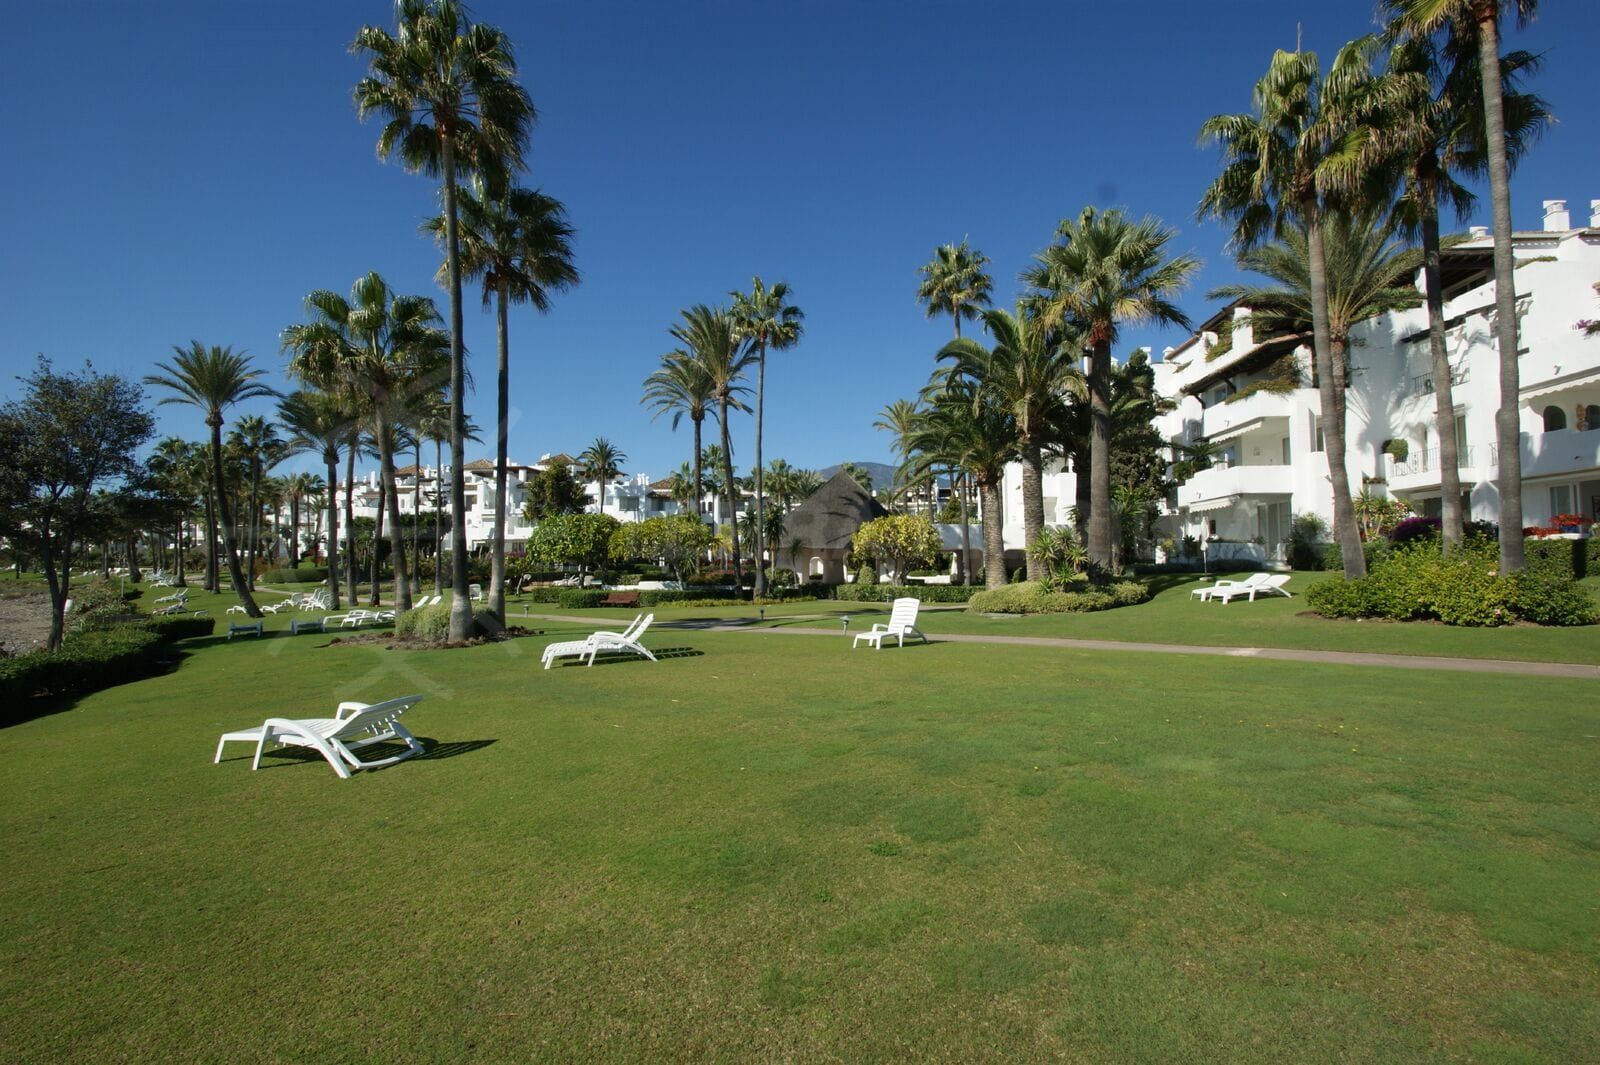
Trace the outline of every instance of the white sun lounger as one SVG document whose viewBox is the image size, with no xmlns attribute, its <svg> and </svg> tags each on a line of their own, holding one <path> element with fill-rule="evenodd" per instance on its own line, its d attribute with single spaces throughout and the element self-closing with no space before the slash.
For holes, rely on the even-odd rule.
<svg viewBox="0 0 1600 1065">
<path fill-rule="evenodd" d="M 1257 572 L 1249 575 L 1242 581 L 1220 580 L 1209 586 L 1192 590 L 1191 597 L 1209 601 L 1220 593 L 1233 592 L 1237 595 L 1265 582 L 1271 575 L 1264 572 Z"/>
<path fill-rule="evenodd" d="M 1290 574 L 1267 575 L 1265 579 L 1247 586 L 1241 585 L 1214 591 L 1209 600 L 1219 600 L 1224 603 L 1230 602 L 1233 597 L 1246 597 L 1252 602 L 1259 596 L 1279 595 L 1293 598 L 1284 586 L 1290 579 Z"/>
<path fill-rule="evenodd" d="M 915 625 L 921 601 L 910 596 L 893 600 L 889 623 L 875 623 L 868 631 L 857 634 L 852 643 L 852 649 L 864 640 L 873 645 L 875 649 L 881 650 L 884 638 L 897 638 L 898 646 L 903 647 L 907 635 L 913 635 L 926 643 L 928 639 Z"/>
<path fill-rule="evenodd" d="M 545 648 L 542 657 L 543 668 L 548 670 L 558 658 L 588 656 L 587 666 L 592 666 L 598 653 L 619 652 L 630 652 L 638 654 L 652 661 L 656 661 L 655 657 L 639 642 L 654 620 L 653 613 L 637 616 L 624 632 L 599 631 L 591 634 L 584 640 L 554 643 Z"/>
<path fill-rule="evenodd" d="M 269 744 L 312 747 L 326 759 L 340 778 L 349 779 L 352 769 L 375 768 L 390 765 L 425 751 L 424 746 L 397 720 L 403 713 L 421 700 L 422 695 L 411 695 L 377 704 L 346 702 L 340 704 L 333 718 L 301 719 L 269 718 L 260 727 L 224 734 L 219 741 L 214 762 L 220 762 L 223 746 L 229 742 L 255 742 L 257 747 L 252 769 L 258 769 L 262 753 Z M 398 740 L 406 744 L 406 750 L 390 757 L 368 761 L 361 760 L 354 752 L 364 747 L 389 740 Z"/>
</svg>

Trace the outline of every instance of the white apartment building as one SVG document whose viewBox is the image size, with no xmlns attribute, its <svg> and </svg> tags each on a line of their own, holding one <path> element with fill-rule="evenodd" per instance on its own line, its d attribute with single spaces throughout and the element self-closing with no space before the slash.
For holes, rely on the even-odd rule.
<svg viewBox="0 0 1600 1065">
<path fill-rule="evenodd" d="M 1208 441 L 1218 454 L 1211 467 L 1192 476 L 1169 499 L 1161 526 L 1166 536 L 1199 538 L 1213 559 L 1282 560 L 1293 514 L 1316 513 L 1331 524 L 1332 498 L 1308 337 L 1255 338 L 1246 306 L 1230 305 L 1219 310 L 1153 366 L 1157 391 L 1177 405 L 1156 424 L 1178 458 L 1182 446 Z M 1600 315 L 1600 200 L 1591 200 L 1587 226 L 1574 226 L 1565 200 L 1546 200 L 1543 229 L 1514 233 L 1520 345 L 1520 397 L 1524 522 L 1545 525 L 1553 514 L 1577 512 L 1600 518 L 1600 337 L 1586 337 L 1574 324 Z M 1347 407 L 1347 468 L 1354 494 L 1366 490 L 1407 500 L 1418 513 L 1436 515 L 1440 508 L 1436 416 L 1425 306 L 1361 322 L 1352 332 Z M 1471 240 L 1444 252 L 1445 311 L 1458 435 L 1460 475 L 1469 518 L 1499 522 L 1495 420 L 1499 397 L 1492 245 L 1485 230 L 1476 229 Z M 1059 461 L 1047 463 L 1042 483 L 1046 524 L 1067 525 L 1077 500 L 1075 472 Z M 1004 540 L 1008 553 L 1024 549 L 1020 465 L 1008 466 L 1002 492 Z M 1300 385 L 1286 390 L 1283 381 L 1291 372 Z"/>
<path fill-rule="evenodd" d="M 1157 385 L 1178 407 L 1157 422 L 1163 436 L 1178 446 L 1208 440 L 1221 458 L 1177 488 L 1168 522 L 1170 534 L 1207 540 L 1212 558 L 1281 559 L 1292 515 L 1313 512 L 1331 522 L 1332 503 L 1308 338 L 1254 338 L 1245 306 L 1227 306 L 1193 335 L 1165 354 Z M 1600 315 L 1595 285 L 1600 279 L 1600 200 L 1591 201 L 1587 227 L 1573 227 L 1565 200 L 1546 200 L 1543 229 L 1514 233 L 1520 349 L 1520 405 L 1524 522 L 1544 525 L 1553 514 L 1579 512 L 1600 517 L 1600 338 L 1585 337 L 1575 322 Z M 1418 513 L 1437 515 L 1441 506 L 1434 389 L 1425 307 L 1368 319 L 1351 332 L 1346 464 L 1354 494 L 1365 489 L 1407 500 Z M 1471 240 L 1444 253 L 1445 312 L 1463 495 L 1468 518 L 1499 522 L 1495 413 L 1500 403 L 1491 240 L 1478 229 Z M 1283 392 L 1260 387 L 1293 367 L 1302 385 Z"/>
</svg>

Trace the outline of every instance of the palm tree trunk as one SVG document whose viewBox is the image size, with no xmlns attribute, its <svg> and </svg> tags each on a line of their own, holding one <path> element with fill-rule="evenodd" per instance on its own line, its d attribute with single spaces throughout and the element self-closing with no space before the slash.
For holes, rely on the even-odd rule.
<svg viewBox="0 0 1600 1065">
<path fill-rule="evenodd" d="M 1006 570 L 1004 557 L 1002 501 L 999 482 L 979 481 L 979 489 L 983 528 L 985 575 L 986 587 L 992 589 L 1003 586 L 1006 582 Z"/>
<path fill-rule="evenodd" d="M 1108 391 L 1110 348 L 1109 338 L 1095 342 L 1087 381 L 1090 398 L 1090 510 L 1086 548 L 1090 561 L 1107 570 L 1113 565 L 1112 521 L 1110 483 L 1110 409 Z"/>
<path fill-rule="evenodd" d="M 703 413 L 697 417 L 692 417 L 694 441 L 693 471 L 694 481 L 694 512 L 697 519 L 703 520 L 704 515 L 702 473 L 703 460 L 702 449 L 702 431 Z"/>
<path fill-rule="evenodd" d="M 447 267 L 450 295 L 450 440 L 453 463 L 450 491 L 452 535 L 452 596 L 448 634 L 450 642 L 463 642 L 471 635 L 473 619 L 468 577 L 464 480 L 464 404 L 465 374 L 463 345 L 462 292 L 455 163 L 452 142 L 447 132 L 441 137 L 447 245 Z"/>
<path fill-rule="evenodd" d="M 393 441 L 387 415 L 380 407 L 376 415 L 380 455 L 380 489 L 385 505 L 380 510 L 380 523 L 385 512 L 388 518 L 394 591 L 394 610 L 403 611 L 411 609 L 410 585 L 406 567 L 406 550 L 403 524 L 401 520 L 393 459 Z M 374 586 L 374 598 L 378 594 Z"/>
<path fill-rule="evenodd" d="M 1348 580 L 1366 575 L 1366 568 L 1359 525 L 1354 510 L 1347 468 L 1345 433 L 1344 358 L 1343 345 L 1336 351 L 1330 328 L 1327 300 L 1327 285 L 1322 224 L 1314 215 L 1307 220 L 1310 291 L 1312 306 L 1314 353 L 1317 366 L 1324 445 L 1333 497 L 1335 538 L 1341 547 L 1344 574 Z"/>
<path fill-rule="evenodd" d="M 496 508 L 493 528 L 490 583 L 486 609 L 503 622 L 505 615 L 505 531 L 509 402 L 508 349 L 508 295 L 506 283 L 503 279 L 498 287 L 497 326 L 498 354 L 497 377 L 497 425 L 495 487 Z"/>
<path fill-rule="evenodd" d="M 764 339 L 759 345 L 757 401 L 755 416 L 755 494 L 756 512 L 754 553 L 755 569 L 753 594 L 758 597 L 765 595 L 765 539 L 764 528 L 765 520 L 762 447 L 763 439 L 764 375 L 766 345 Z"/>
<path fill-rule="evenodd" d="M 291 532 L 289 546 L 289 565 L 291 569 L 299 569 L 300 506 L 301 500 L 299 492 L 295 491 L 290 495 L 291 525 Z"/>
<path fill-rule="evenodd" d="M 217 500 L 224 548 L 235 592 L 249 617 L 262 618 L 262 612 L 256 604 L 245 581 L 237 552 L 234 532 L 225 491 L 222 454 L 221 421 L 219 417 L 212 425 L 212 457 L 213 475 L 218 489 Z"/>
<path fill-rule="evenodd" d="M 205 569 L 203 579 L 203 589 L 214 594 L 219 590 L 219 584 L 215 546 L 217 538 L 217 531 L 215 513 L 215 491 L 209 487 L 204 493 L 207 540 L 205 555 Z"/>
<path fill-rule="evenodd" d="M 369 565 L 369 606 L 374 607 L 380 605 L 380 555 L 379 546 L 384 536 L 385 522 L 386 488 L 380 471 L 379 488 L 379 497 L 372 541 L 372 553 Z"/>
<path fill-rule="evenodd" d="M 259 472 L 257 463 L 253 458 L 251 466 L 251 484 L 249 498 L 250 512 L 246 528 L 246 534 L 248 538 L 248 566 L 246 579 L 251 592 L 255 590 L 255 576 L 260 530 Z"/>
<path fill-rule="evenodd" d="M 337 452 L 330 450 L 324 454 L 327 472 L 328 488 L 326 503 L 327 537 L 326 560 L 328 564 L 328 584 L 330 591 L 330 607 L 335 610 L 339 609 L 340 601 L 337 542 L 338 533 Z"/>
<path fill-rule="evenodd" d="M 434 515 L 434 536 L 435 594 L 442 594 L 443 588 L 442 555 L 442 523 L 439 503 L 440 483 L 442 476 L 442 442 L 435 437 L 436 455 L 434 497 L 433 505 Z"/>
<path fill-rule="evenodd" d="M 1088 476 L 1088 467 L 1087 456 L 1080 451 L 1072 455 L 1075 485 L 1075 506 L 1077 511 L 1075 531 L 1080 544 L 1086 544 L 1088 523 L 1093 508 L 1090 496 L 1090 480 Z"/>
<path fill-rule="evenodd" d="M 742 594 L 742 582 L 740 572 L 740 553 L 737 508 L 735 502 L 737 487 L 734 481 L 731 457 L 731 441 L 728 422 L 729 412 L 728 400 L 722 399 L 720 407 L 720 419 L 725 495 L 729 510 L 729 519 L 732 571 L 736 598 Z"/>
<path fill-rule="evenodd" d="M 1446 345 L 1440 261 L 1440 236 L 1436 204 L 1438 195 L 1429 189 L 1420 198 L 1422 212 L 1421 231 L 1424 260 L 1423 268 L 1429 324 L 1429 344 L 1435 392 L 1436 433 L 1439 443 L 1441 490 L 1441 532 L 1443 547 L 1447 552 L 1459 543 L 1464 532 L 1459 469 L 1459 449 L 1454 412 L 1452 372 Z"/>
<path fill-rule="evenodd" d="M 1031 548 L 1042 532 L 1044 525 L 1042 490 L 1042 457 L 1040 447 L 1035 443 L 1027 443 L 1022 447 L 1020 457 L 1025 548 Z M 1025 554 L 1028 581 L 1042 581 L 1047 574 L 1043 560 L 1035 558 L 1030 549 Z"/>
<path fill-rule="evenodd" d="M 420 557 L 420 512 L 421 490 L 421 436 L 420 431 L 413 436 L 414 479 L 413 508 L 411 540 L 412 562 L 410 569 L 412 594 L 414 598 L 421 596 Z"/>
<path fill-rule="evenodd" d="M 359 448 L 359 435 L 352 432 L 350 440 L 346 466 L 345 491 L 345 525 L 346 547 L 344 557 L 347 579 L 347 597 L 349 602 L 353 607 L 358 601 L 358 563 L 356 551 L 353 505 L 354 476 L 356 457 L 356 453 Z"/>
<path fill-rule="evenodd" d="M 961 555 L 958 560 L 958 582 L 966 587 L 972 585 L 972 574 L 970 570 L 970 536 L 967 494 L 967 473 L 959 467 L 951 466 L 951 481 L 958 494 L 960 515 L 962 524 L 961 535 Z"/>
<path fill-rule="evenodd" d="M 1500 572 L 1505 575 L 1524 569 L 1523 512 L 1520 443 L 1520 384 L 1511 211 L 1497 23 L 1499 4 L 1481 4 L 1478 17 L 1479 54 L 1492 210 L 1495 293 L 1495 328 L 1499 353 L 1500 404 L 1496 414 L 1498 461 Z"/>
</svg>

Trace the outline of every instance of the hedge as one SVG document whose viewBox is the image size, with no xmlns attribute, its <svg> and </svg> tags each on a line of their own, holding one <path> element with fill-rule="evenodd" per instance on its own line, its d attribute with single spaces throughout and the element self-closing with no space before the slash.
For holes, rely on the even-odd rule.
<svg viewBox="0 0 1600 1065">
<path fill-rule="evenodd" d="M 1592 536 L 1585 539 L 1543 538 L 1530 538 L 1523 541 L 1527 571 L 1543 576 L 1570 580 L 1583 578 L 1591 574 L 1600 574 L 1600 537 Z"/>
<path fill-rule="evenodd" d="M 147 676 L 159 670 L 165 647 L 162 635 L 143 627 L 129 626 L 71 636 L 58 652 L 36 651 L 0 661 L 0 721 L 10 724 L 28 718 L 41 702 L 92 692 Z"/>
<path fill-rule="evenodd" d="M 173 642 L 178 640 L 213 635 L 215 631 L 216 619 L 211 617 L 186 615 L 157 616 L 142 622 L 143 628 L 154 633 L 165 642 Z"/>
<path fill-rule="evenodd" d="M 396 619 L 394 631 L 396 636 L 416 638 L 427 641 L 443 643 L 448 640 L 451 608 L 449 600 L 425 607 L 414 608 L 400 613 Z M 501 627 L 487 610 L 474 611 L 472 630 L 474 634 L 497 630 Z"/>
<path fill-rule="evenodd" d="M 260 578 L 261 582 L 269 584 L 298 583 L 318 583 L 328 580 L 328 567 L 301 567 L 297 568 L 277 568 L 264 571 Z M 364 570 L 361 575 L 363 579 L 367 576 Z"/>
<path fill-rule="evenodd" d="M 1052 590 L 1037 582 L 1023 582 L 986 591 L 972 597 L 968 606 L 969 611 L 981 613 L 1084 613 L 1143 603 L 1151 597 L 1150 587 L 1141 582 L 1124 580 L 1101 586 L 1086 585 L 1072 590 Z"/>
<path fill-rule="evenodd" d="M 887 602 L 899 598 L 914 598 L 931 603 L 965 603 L 982 591 L 981 587 L 957 585 L 925 585 L 905 586 L 882 584 L 863 585 L 858 583 L 838 586 L 834 591 L 834 598 L 842 601 L 865 602 Z"/>
</svg>

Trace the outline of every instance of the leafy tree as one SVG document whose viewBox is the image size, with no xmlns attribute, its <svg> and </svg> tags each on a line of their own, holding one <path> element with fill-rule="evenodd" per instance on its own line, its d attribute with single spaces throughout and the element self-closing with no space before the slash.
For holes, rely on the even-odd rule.
<svg viewBox="0 0 1600 1065">
<path fill-rule="evenodd" d="M 853 536 L 853 551 L 873 559 L 880 569 L 887 568 L 891 583 L 900 584 L 907 568 L 930 565 L 936 560 L 943 543 L 939 532 L 927 517 L 920 515 L 891 514 L 863 523 Z"/>
<path fill-rule="evenodd" d="M 142 391 L 129 379 L 113 374 L 97 374 L 88 363 L 80 373 L 57 373 L 42 356 L 34 372 L 22 380 L 25 394 L 0 407 L 0 450 L 7 458 L 0 465 L 0 533 L 42 561 L 52 606 L 48 648 L 58 650 L 63 639 L 65 602 L 69 596 L 74 546 L 93 517 L 97 488 L 122 486 L 142 474 L 137 452 L 154 433 L 154 420 L 144 407 Z"/>
<path fill-rule="evenodd" d="M 754 487 L 756 512 L 765 513 L 763 442 L 764 375 L 767 350 L 781 351 L 795 346 L 801 338 L 803 313 L 797 306 L 788 303 L 790 292 L 787 284 L 780 282 L 768 287 L 757 275 L 749 293 L 733 292 L 732 314 L 738 334 L 747 347 L 755 349 L 757 369 L 755 420 Z M 753 552 L 756 559 L 754 594 L 760 596 L 765 593 L 766 581 L 764 564 L 766 541 L 763 524 L 756 523 Z"/>
<path fill-rule="evenodd" d="M 160 373 L 146 376 L 144 382 L 173 392 L 159 402 L 191 405 L 203 411 L 211 434 L 212 484 L 219 516 L 224 549 L 234 590 L 249 617 L 262 617 L 241 571 L 223 467 L 222 427 L 226 408 L 254 398 L 277 396 L 277 392 L 259 380 L 262 375 L 245 353 L 234 353 L 230 347 L 205 346 L 195 339 L 188 348 L 175 347 L 172 362 L 155 364 Z"/>
<path fill-rule="evenodd" d="M 552 515 L 539 522 L 529 540 L 528 553 L 537 560 L 552 565 L 577 565 L 582 573 L 601 566 L 608 556 L 612 537 L 621 523 L 611 516 L 602 514 L 575 513 Z"/>
<path fill-rule="evenodd" d="M 466 278 L 481 278 L 484 307 L 494 300 L 497 314 L 497 412 L 495 498 L 504 501 L 508 487 L 509 351 L 508 304 L 527 303 L 543 314 L 549 311 L 551 292 L 575 287 L 580 277 L 573 262 L 572 235 L 562 203 L 538 191 L 512 186 L 502 181 L 490 183 L 477 174 L 470 189 L 461 191 L 458 202 L 461 267 Z M 490 580 L 486 606 L 497 618 L 504 619 L 505 557 L 504 544 L 505 508 L 497 505 L 493 525 Z M 443 243 L 448 235 L 448 221 L 440 215 L 423 226 Z"/>
<path fill-rule="evenodd" d="M 617 561 L 639 558 L 654 558 L 679 581 L 683 580 L 693 568 L 698 558 L 712 544 L 714 537 L 711 528 L 692 514 L 652 517 L 642 522 L 621 524 L 611 536 L 610 556 Z"/>
<path fill-rule="evenodd" d="M 442 176 L 445 259 L 450 304 L 449 337 L 450 444 L 453 458 L 450 505 L 453 530 L 452 575 L 453 594 L 448 636 L 451 642 L 466 641 L 473 629 L 466 551 L 464 399 L 467 383 L 463 337 L 462 262 L 458 206 L 458 173 L 468 171 L 499 177 L 520 167 L 536 111 L 518 79 L 509 39 L 495 27 L 472 23 L 458 0 L 397 0 L 395 35 L 372 24 L 360 28 L 351 48 L 369 57 L 369 73 L 354 88 L 360 117 L 377 114 L 385 122 L 376 147 L 381 158 L 398 153 L 408 170 Z"/>
<path fill-rule="evenodd" d="M 555 459 L 523 484 L 524 516 L 529 522 L 537 524 L 549 518 L 583 512 L 590 499 L 573 475 L 571 467 L 565 460 Z"/>
<path fill-rule="evenodd" d="M 628 457 L 604 437 L 597 437 L 579 456 L 579 471 L 584 478 L 598 482 L 598 498 L 599 512 L 604 514 L 606 486 L 622 474 L 622 464 Z"/>
<path fill-rule="evenodd" d="M 933 318 L 940 314 L 948 314 L 952 317 L 956 339 L 961 339 L 961 321 L 974 319 L 990 302 L 993 278 L 984 270 L 991 260 L 969 247 L 965 238 L 959 245 L 945 244 L 936 248 L 932 259 L 918 271 L 922 278 L 918 291 L 918 299 L 925 305 L 927 318 Z"/>
</svg>

